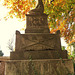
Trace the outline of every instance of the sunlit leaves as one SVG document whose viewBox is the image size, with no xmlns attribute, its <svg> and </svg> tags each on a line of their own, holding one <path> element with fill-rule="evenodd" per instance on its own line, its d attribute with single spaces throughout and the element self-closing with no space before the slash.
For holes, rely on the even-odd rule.
<svg viewBox="0 0 75 75">
<path fill-rule="evenodd" d="M 48 14 L 48 23 L 50 30 L 51 28 L 51 33 L 53 33 L 57 31 L 58 30 L 62 31 L 61 32 L 61 36 L 65 37 L 66 42 L 68 42 L 72 40 L 72 38 L 75 34 L 75 0 L 43 0 L 44 8 L 44 13 Z M 25 20 L 25 15 L 30 9 L 34 8 L 36 4 L 36 0 L 4 0 L 4 6 L 7 6 L 8 9 L 10 9 L 9 14 L 7 16 L 11 15 L 10 16 L 12 19 L 13 17 L 14 14 L 17 18 L 20 18 L 24 20 Z"/>
<path fill-rule="evenodd" d="M 17 17 L 18 18 L 20 18 L 24 20 L 25 19 L 25 15 L 30 9 L 36 5 L 36 4 L 35 0 L 4 0 L 4 6 L 7 6 L 8 9 L 10 9 L 9 14 L 12 19 L 13 17 L 13 15 Z"/>
<path fill-rule="evenodd" d="M 45 5 L 45 13 L 49 14 L 48 19 L 49 24 L 48 22 L 49 28 L 52 30 L 49 32 L 53 33 L 57 31 L 58 30 L 62 31 L 61 32 L 61 36 L 65 37 L 66 42 L 68 42 L 72 40 L 72 38 L 75 34 L 75 0 L 55 0 L 51 3 L 48 3 L 46 0 L 44 7 Z"/>
</svg>

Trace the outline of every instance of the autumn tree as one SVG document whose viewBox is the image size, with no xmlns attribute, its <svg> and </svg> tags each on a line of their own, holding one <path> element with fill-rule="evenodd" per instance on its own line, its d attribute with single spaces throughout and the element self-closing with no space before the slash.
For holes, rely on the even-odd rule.
<svg viewBox="0 0 75 75">
<path fill-rule="evenodd" d="M 75 0 L 43 0 L 44 8 L 44 13 L 48 14 L 48 25 L 50 29 L 50 33 L 53 33 L 57 31 L 58 30 L 62 31 L 61 32 L 61 35 L 63 38 L 64 36 L 67 43 L 68 43 L 72 40 L 74 35 L 75 35 Z M 26 15 L 28 11 L 36 6 L 36 0 L 4 0 L 4 4 L 3 5 L 7 7 L 9 10 L 10 8 L 10 10 L 7 16 L 10 16 L 12 19 L 14 14 L 17 18 L 20 18 L 24 20 L 25 20 L 25 13 Z"/>
<path fill-rule="evenodd" d="M 12 19 L 14 15 L 16 18 L 21 18 L 19 19 L 25 20 L 25 13 L 26 15 L 28 11 L 35 6 L 36 2 L 35 0 L 4 0 L 4 4 L 2 5 L 6 6 L 9 10 L 10 8 L 10 10 L 7 15 L 7 18 L 11 17 Z"/>
<path fill-rule="evenodd" d="M 48 0 L 45 4 L 45 13 L 49 14 L 48 18 L 49 26 L 51 29 L 51 33 L 56 32 L 58 30 L 62 31 L 61 32 L 61 36 L 65 37 L 66 42 L 69 43 L 72 39 L 75 34 L 75 0 L 55 0 L 52 2 L 50 4 Z"/>
</svg>

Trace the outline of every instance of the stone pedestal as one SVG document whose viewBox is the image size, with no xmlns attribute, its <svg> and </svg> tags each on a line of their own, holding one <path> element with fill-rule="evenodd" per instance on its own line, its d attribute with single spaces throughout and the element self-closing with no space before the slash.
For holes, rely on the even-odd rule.
<svg viewBox="0 0 75 75">
<path fill-rule="evenodd" d="M 7 61 L 6 64 L 6 74 L 4 75 L 73 75 L 74 73 L 73 64 L 72 60 L 63 59 L 65 60 L 57 59 L 45 59 L 43 60 L 12 60 L 14 61 L 10 60 L 12 61 Z"/>
<path fill-rule="evenodd" d="M 26 27 L 25 33 L 49 33 L 50 32 L 48 28 L 48 24 L 47 19 L 48 15 L 44 14 L 38 14 L 40 15 L 34 14 L 28 14 L 26 15 L 27 27 L 26 25 L 27 29 Z"/>
<path fill-rule="evenodd" d="M 11 60 L 6 62 L 6 74 L 4 75 L 68 75 L 74 73 L 72 60 L 67 60 L 67 52 L 66 50 L 62 51 L 61 46 L 60 35 L 60 31 L 58 31 L 54 34 L 50 34 L 50 31 L 49 31 L 47 19 L 48 15 L 44 14 L 43 12 L 44 8 L 42 8 L 43 6 L 42 0 L 39 0 L 40 3 L 38 4 L 37 8 L 32 10 L 31 12 L 30 10 L 30 14 L 27 14 L 26 17 L 27 26 L 26 27 L 25 34 L 20 34 L 20 32 L 18 31 L 16 31 L 16 37 L 15 52 L 11 52 L 10 54 L 10 58 Z M 64 60 L 59 60 L 61 59 L 66 59 Z M 43 10 L 40 10 L 41 9 Z M 34 13 L 36 14 L 33 14 Z"/>
<path fill-rule="evenodd" d="M 23 34 L 19 34 L 21 33 L 18 31 L 16 31 L 16 39 L 15 52 L 11 52 L 10 57 L 11 60 L 23 60 L 27 59 L 26 60 L 30 58 L 28 57 L 32 57 L 32 59 L 52 59 L 67 58 L 67 51 L 62 51 L 61 48 L 60 36 L 60 32 L 58 31 L 57 30 L 56 34 L 50 34 L 50 32 L 48 27 L 47 16 L 49 15 L 43 14 L 39 15 L 33 14 L 27 14 L 26 17 L 27 26 L 25 32 L 27 33 Z"/>
<path fill-rule="evenodd" d="M 32 60 L 45 59 L 67 59 L 67 54 L 66 56 L 67 52 L 68 51 L 61 51 L 49 50 L 46 50 L 42 51 L 24 51 L 26 52 L 22 51 L 16 52 L 12 52 L 10 58 L 13 60 L 21 60 L 19 59 L 23 60 L 27 60 L 32 59 Z"/>
</svg>

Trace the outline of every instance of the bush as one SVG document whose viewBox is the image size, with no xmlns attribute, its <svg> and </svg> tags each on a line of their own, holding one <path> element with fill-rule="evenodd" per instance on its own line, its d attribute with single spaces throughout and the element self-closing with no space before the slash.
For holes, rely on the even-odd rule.
<svg viewBox="0 0 75 75">
<path fill-rule="evenodd" d="M 0 49 L 0 56 L 3 56 L 4 54 Z"/>
</svg>

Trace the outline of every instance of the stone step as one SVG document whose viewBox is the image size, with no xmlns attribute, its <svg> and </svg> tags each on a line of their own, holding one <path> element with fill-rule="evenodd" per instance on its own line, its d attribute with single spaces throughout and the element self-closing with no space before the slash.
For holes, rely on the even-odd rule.
<svg viewBox="0 0 75 75">
<path fill-rule="evenodd" d="M 5 72 L 6 70 L 5 75 L 74 75 L 73 61 L 72 60 L 64 59 L 65 60 L 57 59 L 45 59 L 41 60 L 15 60 L 7 61 L 6 63 L 5 70 L 6 68 Z"/>
<path fill-rule="evenodd" d="M 26 51 L 19 51 L 11 52 L 10 57 L 11 60 L 26 60 L 33 59 L 31 60 L 38 59 L 67 59 L 67 51 L 66 50 L 60 51 L 59 52 L 54 50 L 48 50 L 36 51 L 37 50 L 33 51 L 28 51 L 30 50 Z"/>
</svg>

